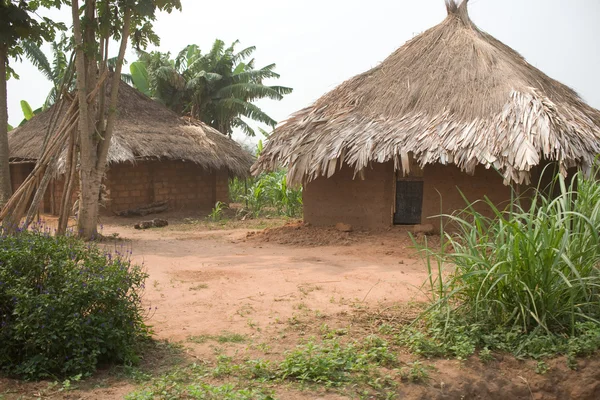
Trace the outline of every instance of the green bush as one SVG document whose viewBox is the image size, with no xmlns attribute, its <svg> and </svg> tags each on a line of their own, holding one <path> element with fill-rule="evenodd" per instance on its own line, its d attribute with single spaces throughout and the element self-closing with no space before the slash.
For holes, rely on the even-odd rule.
<svg viewBox="0 0 600 400">
<path fill-rule="evenodd" d="M 22 232 L 14 236 L 0 236 L 0 367 L 5 373 L 32 379 L 47 377 L 85 375 L 93 372 L 99 363 L 112 362 L 135 363 L 138 339 L 147 337 L 149 332 L 143 321 L 141 295 L 146 275 L 140 267 L 131 264 L 126 254 L 111 254 L 105 252 L 95 245 L 85 243 L 72 237 L 52 237 L 47 231 Z"/>
<path fill-rule="evenodd" d="M 430 284 L 434 302 L 424 320 L 427 330 L 425 337 L 413 333 L 403 336 L 403 342 L 415 350 L 425 353 L 450 353 L 461 358 L 473 353 L 478 346 L 512 352 L 519 356 L 543 357 L 560 353 L 576 354 L 589 353 L 591 347 L 600 345 L 600 340 L 589 340 L 600 328 L 600 182 L 577 173 L 568 184 L 561 175 L 556 178 L 550 187 L 535 189 L 533 198 L 516 200 L 505 210 L 499 210 L 487 199 L 482 202 L 495 214 L 492 218 L 485 217 L 470 203 L 463 212 L 448 217 L 458 229 L 458 233 L 447 233 L 440 251 L 424 247 L 430 269 Z M 444 272 L 444 265 L 452 265 L 452 273 Z"/>
</svg>

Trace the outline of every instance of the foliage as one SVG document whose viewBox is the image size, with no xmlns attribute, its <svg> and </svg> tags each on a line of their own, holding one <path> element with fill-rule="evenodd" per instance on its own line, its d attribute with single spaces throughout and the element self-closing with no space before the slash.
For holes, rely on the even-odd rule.
<svg viewBox="0 0 600 400">
<path fill-rule="evenodd" d="M 214 208 L 212 209 L 210 214 L 208 215 L 208 219 L 213 222 L 215 222 L 220 221 L 223 217 L 223 211 L 228 207 L 226 203 L 219 201 L 217 201 Z"/>
<path fill-rule="evenodd" d="M 24 118 L 19 125 L 20 126 L 24 125 L 24 124 L 36 115 L 40 113 L 43 109 L 39 108 L 35 110 L 34 111 L 26 100 L 21 100 L 20 103 Z"/>
<path fill-rule="evenodd" d="M 279 78 L 279 74 L 274 72 L 275 64 L 271 64 L 259 69 L 254 68 L 254 59 L 249 59 L 256 47 L 249 47 L 239 51 L 235 49 L 239 42 L 235 41 L 228 48 L 222 40 L 216 40 L 210 50 L 204 55 L 196 44 L 187 46 L 172 60 L 170 53 L 153 52 L 149 53 L 140 52 L 140 58 L 136 64 L 139 69 L 136 73 L 138 79 L 134 79 L 134 86 L 165 104 L 176 112 L 202 121 L 225 134 L 231 134 L 234 128 L 241 128 L 248 136 L 254 136 L 256 132 L 241 118 L 247 118 L 274 127 L 276 122 L 253 103 L 257 100 L 266 98 L 280 101 L 284 95 L 291 93 L 292 89 L 280 86 L 268 86 L 263 83 L 267 79 Z"/>
<path fill-rule="evenodd" d="M 450 354 L 464 359 L 478 347 L 513 352 L 516 356 L 537 358 L 563 353 L 573 357 L 580 354 L 588 354 L 600 347 L 600 255 L 600 184 L 593 178 L 586 178 L 579 172 L 569 183 L 560 175 L 547 187 L 537 187 L 530 201 L 526 198 L 516 199 L 506 211 L 500 211 L 487 198 L 483 203 L 493 212 L 493 217 L 487 218 L 475 209 L 482 204 L 469 204 L 461 214 L 447 217 L 458 229 L 457 235 L 445 234 L 446 242 L 439 251 L 423 247 L 429 267 L 433 303 L 423 320 L 425 332 L 410 328 L 400 339 L 414 351 L 428 355 Z M 455 266 L 454 272 L 448 274 L 443 270 L 446 264 Z M 437 263 L 437 271 L 433 272 L 432 259 Z M 453 252 L 445 251 L 450 246 Z"/>
<path fill-rule="evenodd" d="M 50 41 L 54 39 L 56 30 L 66 30 L 64 24 L 55 22 L 46 17 L 39 17 L 38 11 L 40 7 L 50 8 L 51 7 L 60 7 L 62 0 L 56 0 L 20 1 L 12 0 L 0 0 L 0 49 L 2 52 L 6 51 L 5 56 L 13 58 L 19 58 L 24 54 L 25 50 L 23 44 L 25 40 L 38 46 L 44 41 Z M 9 67 L 8 74 L 18 78 L 18 74 Z"/>
<path fill-rule="evenodd" d="M 52 63 L 37 44 L 28 40 L 22 41 L 22 47 L 27 58 L 53 85 L 41 109 L 45 110 L 58 100 L 62 86 L 69 91 L 74 90 L 74 75 L 69 72 L 69 61 L 66 54 L 72 50 L 72 42 L 63 34 L 60 40 L 51 42 L 52 56 Z"/>
<path fill-rule="evenodd" d="M 133 86 L 148 97 L 152 97 L 152 93 L 149 86 L 149 78 L 147 69 L 145 63 L 140 61 L 135 61 L 130 66 L 130 74 Z"/>
<path fill-rule="evenodd" d="M 381 368 L 395 368 L 399 366 L 396 354 L 385 340 L 375 336 L 370 336 L 362 340 L 343 344 L 338 339 L 325 341 L 318 343 L 312 340 L 286 353 L 283 362 L 276 363 L 263 359 L 253 359 L 237 362 L 230 356 L 218 355 L 216 364 L 211 367 L 194 364 L 185 368 L 179 368 L 151 381 L 140 390 L 125 397 L 129 400 L 190 398 L 195 399 L 275 399 L 274 395 L 269 391 L 261 390 L 257 383 L 267 383 L 270 388 L 274 382 L 314 383 L 337 388 L 342 391 L 350 390 L 359 394 L 364 398 L 395 398 L 396 384 L 391 376 L 381 374 Z M 416 362 L 409 365 L 408 373 L 415 377 L 413 381 L 426 380 L 426 366 Z M 237 383 L 218 386 L 198 383 L 217 379 L 231 381 Z"/>
<path fill-rule="evenodd" d="M 218 386 L 206 383 L 202 383 L 210 373 L 204 367 L 195 364 L 185 369 L 177 369 L 159 378 L 154 380 L 140 390 L 129 394 L 124 399 L 129 400 L 177 399 L 226 400 L 273 400 L 274 398 L 270 392 L 259 389 L 252 388 L 247 385 L 241 387 L 231 384 L 226 384 Z"/>
<path fill-rule="evenodd" d="M 51 237 L 48 229 L 39 230 L 32 232 L 22 232 L 13 236 L 3 236 L 0 242 L 0 368 L 6 373 L 34 379 L 56 376 L 68 377 L 93 372 L 98 364 L 106 362 L 133 363 L 137 361 L 136 349 L 140 339 L 147 337 L 148 330 L 143 321 L 141 295 L 146 275 L 140 267 L 131 264 L 126 255 L 106 253 L 94 245 L 84 243 L 72 237 Z"/>
<path fill-rule="evenodd" d="M 297 217 L 302 215 L 302 188 L 292 188 L 287 185 L 286 170 L 280 170 L 274 172 L 262 174 L 258 177 L 245 180 L 238 178 L 233 178 L 230 182 L 229 187 L 231 200 L 234 202 L 239 202 L 244 204 L 251 215 L 257 217 L 264 215 L 283 215 L 289 217 Z"/>
<path fill-rule="evenodd" d="M 428 368 L 419 361 L 415 361 L 407 365 L 409 366 L 401 368 L 401 373 L 402 379 L 407 380 L 411 382 L 416 383 L 427 381 L 429 378 Z"/>
<path fill-rule="evenodd" d="M 325 340 L 321 345 L 311 341 L 304 345 L 298 347 L 294 350 L 286 353 L 285 358 L 279 366 L 279 373 L 282 379 L 294 379 L 304 382 L 312 382 L 319 383 L 329 386 L 338 386 L 351 379 L 353 373 L 368 373 L 374 365 L 393 367 L 398 363 L 396 355 L 391 352 L 387 342 L 377 337 L 372 336 L 360 343 L 354 342 L 343 345 L 338 339 Z"/>
</svg>

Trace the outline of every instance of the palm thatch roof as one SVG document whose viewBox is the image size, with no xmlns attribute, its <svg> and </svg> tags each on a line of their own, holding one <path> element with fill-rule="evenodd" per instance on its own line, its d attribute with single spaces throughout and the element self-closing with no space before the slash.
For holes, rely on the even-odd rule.
<svg viewBox="0 0 600 400">
<path fill-rule="evenodd" d="M 248 152 L 244 151 L 238 143 L 203 123 L 182 118 L 159 103 L 154 101 L 121 81 L 119 92 L 117 112 L 118 114 L 108 155 L 108 163 L 134 162 L 141 159 L 161 159 L 190 161 L 209 169 L 228 169 L 232 175 L 247 176 L 254 159 Z M 9 132 L 9 141 L 10 157 L 12 161 L 25 160 L 35 160 L 39 157 L 46 132 L 55 106 L 36 116 L 21 127 Z M 59 166 L 64 163 L 66 149 L 59 160 Z M 66 104 L 62 109 L 67 111 L 69 104 Z"/>
<path fill-rule="evenodd" d="M 600 111 L 588 106 L 574 91 L 527 63 L 521 55 L 475 26 L 469 17 L 466 0 L 459 5 L 453 0 L 446 0 L 448 15 L 444 21 L 409 41 L 376 67 L 345 82 L 319 99 L 312 105 L 296 113 L 277 128 L 253 168 L 255 174 L 282 166 L 288 167 L 288 182 L 295 184 L 309 181 L 319 176 L 330 176 L 345 163 L 355 168 L 357 174 L 372 162 L 393 161 L 397 170 L 409 172 L 409 155 L 413 156 L 421 167 L 431 163 L 452 164 L 471 174 L 477 165 L 496 168 L 504 175 L 505 182 L 528 183 L 531 169 L 545 160 L 558 162 L 564 174 L 569 167 L 589 167 L 600 150 Z"/>
</svg>

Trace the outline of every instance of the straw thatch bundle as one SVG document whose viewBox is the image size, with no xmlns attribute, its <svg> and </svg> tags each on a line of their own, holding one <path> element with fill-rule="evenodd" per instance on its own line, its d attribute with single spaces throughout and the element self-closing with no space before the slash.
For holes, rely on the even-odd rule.
<svg viewBox="0 0 600 400">
<path fill-rule="evenodd" d="M 152 100 L 127 84 L 120 82 L 117 112 L 118 114 L 108 155 L 108 163 L 134 162 L 141 159 L 156 159 L 183 160 L 196 163 L 208 169 L 228 169 L 232 175 L 247 176 L 254 160 L 250 154 L 242 149 L 238 143 L 203 123 L 182 118 L 162 105 Z M 44 139 L 55 105 L 49 109 L 33 118 L 24 125 L 10 132 L 9 137 L 10 157 L 12 161 L 35 161 L 40 155 Z M 65 148 L 58 162 L 59 171 L 63 170 L 67 153 Z M 68 109 L 68 104 L 63 109 Z"/>
<path fill-rule="evenodd" d="M 448 15 L 443 22 L 409 41 L 376 67 L 345 82 L 316 101 L 313 105 L 298 112 L 277 128 L 254 167 L 253 172 L 257 173 L 283 166 L 289 167 L 288 181 L 295 184 L 312 180 L 319 176 L 330 176 L 346 162 L 358 173 L 372 162 L 393 161 L 397 170 L 409 171 L 409 153 L 423 166 L 433 163 L 454 164 L 468 173 L 473 173 L 478 164 L 498 169 L 505 176 L 505 182 L 528 183 L 530 170 L 544 160 L 557 161 L 563 173 L 570 167 L 589 167 L 600 150 L 600 112 L 584 103 L 574 91 L 549 77 L 526 62 L 521 55 L 476 27 L 469 19 L 466 0 L 459 5 L 453 0 L 446 0 Z"/>
</svg>

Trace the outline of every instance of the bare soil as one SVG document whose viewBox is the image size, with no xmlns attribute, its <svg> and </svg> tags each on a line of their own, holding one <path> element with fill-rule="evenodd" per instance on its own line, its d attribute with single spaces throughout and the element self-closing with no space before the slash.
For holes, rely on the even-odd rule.
<svg viewBox="0 0 600 400">
<path fill-rule="evenodd" d="M 186 358 L 200 362 L 212 362 L 217 351 L 238 357 L 266 356 L 273 360 L 281 360 L 285 351 L 294 348 L 302 339 L 317 334 L 323 324 L 346 329 L 353 338 L 377 332 L 382 323 L 395 324 L 410 322 L 419 312 L 419 303 L 427 299 L 420 287 L 427 278 L 426 267 L 416 254 L 406 230 L 400 227 L 378 232 L 344 232 L 309 226 L 297 221 L 274 220 L 262 221 L 239 221 L 234 224 L 211 223 L 167 215 L 172 224 L 167 228 L 143 230 L 132 229 L 136 219 L 110 218 L 103 220 L 103 235 L 108 238 L 105 244 L 121 251 L 132 251 L 134 261 L 144 264 L 150 276 L 146 284 L 145 302 L 148 309 L 148 322 L 154 327 L 155 338 L 183 344 Z M 582 360 L 578 371 L 569 370 L 564 359 L 548 361 L 549 371 L 543 375 L 535 374 L 535 362 L 499 356 L 495 361 L 484 365 L 477 358 L 464 362 L 453 360 L 423 360 L 424 364 L 431 365 L 430 380 L 424 384 L 401 384 L 398 398 L 410 399 L 600 399 L 600 358 Z M 48 382 L 28 383 L 0 378 L 0 398 L 119 399 L 136 388 L 135 384 L 110 371 L 102 371 L 75 391 L 61 391 L 59 386 L 50 388 Z M 275 389 L 280 399 L 342 399 L 347 398 L 332 391 L 303 391 L 283 386 Z M 218 336 L 226 332 L 240 334 L 246 338 L 243 343 L 219 343 L 205 338 Z M 144 360 L 151 364 L 167 363 L 167 357 Z M 402 354 L 401 359 L 406 362 L 418 359 L 411 354 Z"/>
</svg>

